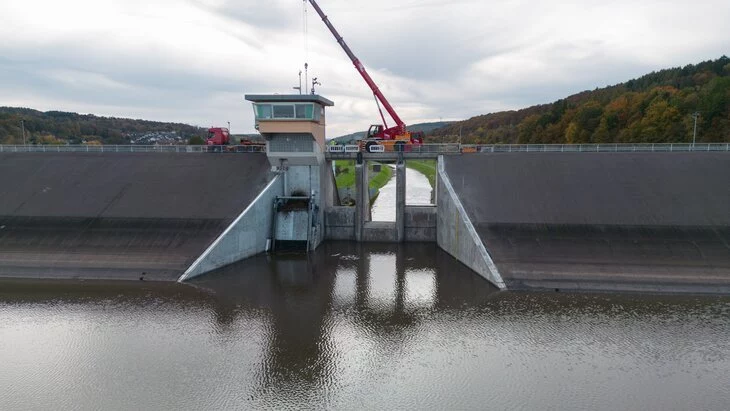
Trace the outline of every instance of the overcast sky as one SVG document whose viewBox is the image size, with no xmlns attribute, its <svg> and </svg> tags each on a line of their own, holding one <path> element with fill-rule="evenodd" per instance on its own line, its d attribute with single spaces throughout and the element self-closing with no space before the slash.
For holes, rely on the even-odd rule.
<svg viewBox="0 0 730 411">
<path fill-rule="evenodd" d="M 201 126 L 222 125 L 230 121 L 234 133 L 254 132 L 252 107 L 242 97 L 249 93 L 292 93 L 305 59 L 310 65 L 309 75 L 319 77 L 318 93 L 336 102 L 328 116 L 328 137 L 364 130 L 379 117 L 370 91 L 310 5 L 308 9 L 308 36 L 304 36 L 304 9 L 302 0 L 0 0 L 0 105 L 188 123 Z M 480 114 L 550 102 L 583 90 L 614 84 L 659 69 L 685 65 L 730 54 L 730 0 L 668 1 L 647 0 L 579 1 L 494 0 L 322 0 L 318 2 L 407 124 L 431 121 L 463 119 Z"/>
</svg>

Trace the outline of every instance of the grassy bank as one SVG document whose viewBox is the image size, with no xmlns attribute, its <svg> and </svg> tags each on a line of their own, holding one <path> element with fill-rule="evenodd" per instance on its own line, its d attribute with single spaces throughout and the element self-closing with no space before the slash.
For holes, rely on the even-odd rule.
<svg viewBox="0 0 730 411">
<path fill-rule="evenodd" d="M 336 185 L 338 189 L 343 189 L 349 187 L 354 189 L 355 181 L 354 165 L 354 161 L 350 160 L 334 160 L 333 162 L 335 165 L 335 175 Z"/>
<path fill-rule="evenodd" d="M 425 175 L 427 178 L 433 190 L 435 186 L 435 180 L 437 168 L 437 161 L 432 159 L 424 159 L 422 160 L 406 160 L 406 167 L 413 169 Z"/>
<path fill-rule="evenodd" d="M 353 160 L 335 160 L 336 174 L 336 184 L 338 189 L 350 188 L 354 191 L 355 181 L 355 165 Z M 369 187 L 374 188 L 379 190 L 382 187 L 389 181 L 392 176 L 392 169 L 387 165 L 382 163 L 380 172 L 376 173 L 372 172 L 372 168 L 375 163 L 372 163 L 368 166 L 370 167 L 369 180 Z"/>
</svg>

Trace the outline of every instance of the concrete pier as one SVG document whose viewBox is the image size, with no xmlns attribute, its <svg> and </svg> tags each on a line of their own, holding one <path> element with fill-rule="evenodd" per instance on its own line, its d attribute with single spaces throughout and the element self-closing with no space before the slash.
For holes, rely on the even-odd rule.
<svg viewBox="0 0 730 411">
<path fill-rule="evenodd" d="M 396 211 L 395 232 L 395 242 L 403 242 L 405 239 L 405 222 L 406 218 L 405 214 L 406 202 L 406 169 L 405 164 L 401 159 L 396 164 L 395 170 L 396 176 L 396 200 L 395 205 Z"/>
</svg>

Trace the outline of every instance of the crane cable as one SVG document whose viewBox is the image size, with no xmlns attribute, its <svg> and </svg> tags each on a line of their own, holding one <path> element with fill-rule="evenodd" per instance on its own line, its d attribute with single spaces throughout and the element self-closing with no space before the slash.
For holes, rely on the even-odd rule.
<svg viewBox="0 0 730 411">
<path fill-rule="evenodd" d="M 304 86 L 306 91 L 308 84 L 308 55 L 309 51 L 308 38 L 308 0 L 303 0 L 302 24 L 303 36 L 304 61 L 305 75 L 305 81 Z"/>
</svg>

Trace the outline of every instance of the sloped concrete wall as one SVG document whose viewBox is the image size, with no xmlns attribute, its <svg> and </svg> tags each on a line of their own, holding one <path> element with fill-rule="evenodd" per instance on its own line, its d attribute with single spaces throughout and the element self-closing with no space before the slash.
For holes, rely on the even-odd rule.
<svg viewBox="0 0 730 411">
<path fill-rule="evenodd" d="M 270 166 L 263 153 L 76 153 L 0 153 L 0 277 L 41 278 L 65 278 L 175 281 L 256 197 L 271 179 Z"/>
<path fill-rule="evenodd" d="M 499 153 L 445 157 L 445 170 L 476 231 L 509 289 L 552 289 L 635 290 L 714 292 L 730 287 L 730 153 L 722 152 L 617 153 Z"/>
<path fill-rule="evenodd" d="M 476 224 L 598 225 L 627 226 L 668 226 L 697 227 L 730 226 L 730 153 L 676 152 L 672 153 L 502 153 L 465 155 L 445 158 L 445 166 L 455 188 Z"/>
<path fill-rule="evenodd" d="M 216 269 L 266 251 L 267 240 L 271 237 L 274 214 L 273 209 L 274 200 L 278 196 L 282 196 L 284 192 L 283 187 L 282 176 L 277 175 L 258 196 L 214 242 L 185 272 L 177 281 L 181 282 L 201 275 Z"/>
<path fill-rule="evenodd" d="M 438 192 L 437 201 L 438 210 L 437 229 L 437 242 L 440 247 L 451 255 L 499 288 L 504 290 L 505 284 L 488 251 L 479 237 L 452 185 L 444 169 L 444 163 L 443 156 L 439 156 L 438 164 L 437 187 Z"/>
</svg>

